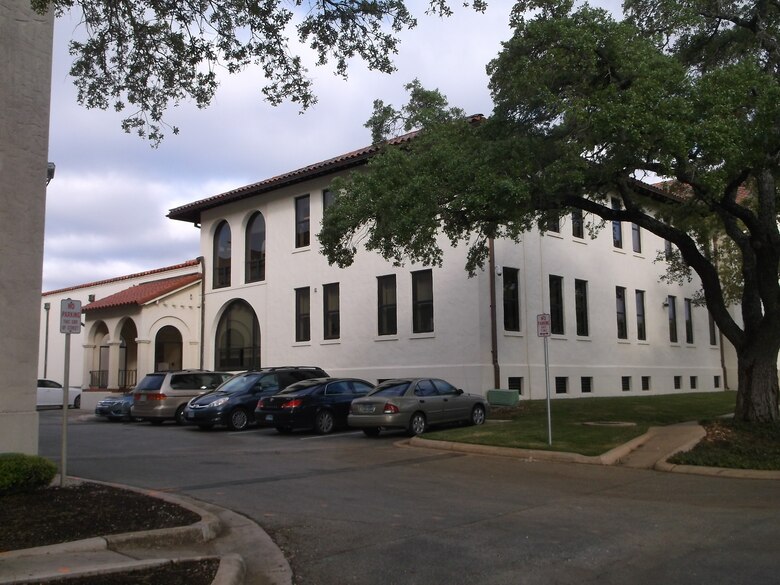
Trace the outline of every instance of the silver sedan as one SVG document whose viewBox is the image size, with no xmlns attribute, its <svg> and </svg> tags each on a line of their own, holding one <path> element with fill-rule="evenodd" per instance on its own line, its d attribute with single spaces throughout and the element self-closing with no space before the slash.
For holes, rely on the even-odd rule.
<svg viewBox="0 0 780 585">
<path fill-rule="evenodd" d="M 480 395 L 468 394 L 441 379 L 423 378 L 406 378 L 385 381 L 366 396 L 352 401 L 348 421 L 349 426 L 362 429 L 367 436 L 377 436 L 382 429 L 405 429 L 410 437 L 423 433 L 430 425 L 463 421 L 476 426 L 484 423 L 488 410 L 487 400 Z"/>
</svg>

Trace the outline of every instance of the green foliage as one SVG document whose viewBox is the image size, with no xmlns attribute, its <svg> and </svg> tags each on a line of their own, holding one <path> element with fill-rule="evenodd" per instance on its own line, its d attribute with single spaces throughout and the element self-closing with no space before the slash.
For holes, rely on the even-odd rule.
<svg viewBox="0 0 780 585">
<path fill-rule="evenodd" d="M 57 472 L 57 466 L 50 461 L 42 457 L 13 453 L 0 453 L 0 495 L 33 491 L 48 486 L 53 479 Z"/>
<path fill-rule="evenodd" d="M 678 464 L 745 469 L 772 470 L 780 470 L 780 424 L 775 423 L 755 424 L 749 425 L 728 420 L 709 420 L 702 423 L 707 433 L 706 437 L 690 451 L 680 453 L 671 458 L 670 462 Z"/>
<path fill-rule="evenodd" d="M 415 139 L 390 140 L 364 171 L 336 183 L 344 197 L 325 217 L 321 242 L 329 261 L 348 266 L 361 243 L 395 262 L 441 263 L 443 245 L 463 243 L 469 246 L 467 268 L 471 273 L 485 262 L 490 237 L 517 238 L 543 218 L 577 208 L 602 220 L 631 222 L 675 244 L 667 279 L 680 281 L 695 272 L 702 282 L 701 302 L 705 302 L 722 333 L 736 348 L 741 368 L 753 369 L 757 346 L 768 363 L 775 363 L 780 343 L 780 235 L 778 228 L 780 164 L 780 4 L 769 2 L 714 3 L 708 0 L 628 0 L 624 20 L 616 20 L 606 11 L 567 0 L 522 0 L 511 14 L 514 33 L 488 67 L 494 107 L 491 117 L 473 124 L 463 118 L 436 92 L 425 91 L 418 81 L 408 86 L 410 101 L 399 110 L 378 101 L 371 122 L 375 141 L 395 131 L 416 129 Z M 780 418 L 777 375 L 756 394 L 770 393 L 758 409 L 766 421 Z M 670 180 L 655 189 L 636 180 L 652 173 Z M 737 299 L 741 305 L 741 321 L 735 320 L 727 307 Z M 612 209 L 611 197 L 620 198 L 622 209 Z M 739 380 L 755 382 L 749 374 Z"/>
<path fill-rule="evenodd" d="M 386 72 L 394 71 L 392 56 L 397 52 L 400 32 L 416 26 L 416 21 L 402 0 L 307 2 L 301 0 L 288 4 L 275 0 L 260 0 L 256 2 L 141 0 L 32 0 L 32 7 L 42 14 L 52 8 L 58 17 L 71 10 L 80 14 L 85 39 L 70 41 L 70 54 L 75 58 L 70 72 L 78 89 L 78 102 L 87 107 L 132 112 L 122 123 L 123 129 L 149 139 L 154 146 L 163 139 L 167 127 L 176 135 L 178 128 L 168 126 L 163 117 L 168 108 L 186 100 L 193 100 L 199 108 L 209 106 L 218 86 L 217 70 L 236 73 L 251 65 L 258 65 L 266 79 L 261 93 L 274 106 L 287 99 L 305 109 L 316 102 L 312 83 L 299 55 L 292 51 L 288 34 L 294 30 L 300 43 L 312 49 L 317 54 L 317 66 L 333 62 L 336 74 L 346 77 L 349 61 L 358 56 L 370 69 Z M 443 16 L 450 14 L 448 0 L 432 0 L 429 12 Z M 481 0 L 472 3 L 473 10 L 483 11 L 486 4 Z"/>
</svg>

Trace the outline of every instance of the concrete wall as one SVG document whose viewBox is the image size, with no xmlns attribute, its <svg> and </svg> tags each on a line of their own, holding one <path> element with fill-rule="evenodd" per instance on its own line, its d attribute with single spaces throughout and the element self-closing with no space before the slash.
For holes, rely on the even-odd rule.
<svg viewBox="0 0 780 585">
<path fill-rule="evenodd" d="M 38 453 L 38 419 L 35 407 L 36 372 L 38 355 L 39 296 L 41 287 L 48 145 L 49 112 L 53 19 L 51 15 L 39 16 L 31 10 L 29 0 L 0 0 L 0 142 L 0 188 L 2 207 L 0 218 L 0 324 L 3 333 L 0 337 L 0 375 L 3 381 L 0 391 L 0 452 Z"/>
</svg>

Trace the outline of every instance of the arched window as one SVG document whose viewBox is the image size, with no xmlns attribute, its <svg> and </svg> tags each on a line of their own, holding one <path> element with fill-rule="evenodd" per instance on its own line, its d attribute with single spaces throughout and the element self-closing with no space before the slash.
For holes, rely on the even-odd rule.
<svg viewBox="0 0 780 585">
<path fill-rule="evenodd" d="M 263 216 L 260 212 L 256 212 L 251 218 L 248 224 L 246 232 L 245 269 L 245 282 L 256 282 L 265 280 L 265 221 Z"/>
<path fill-rule="evenodd" d="M 215 344 L 216 351 L 215 360 L 215 369 L 219 371 L 228 371 L 257 369 L 261 367 L 260 358 L 261 340 L 259 324 L 255 312 L 249 304 L 242 300 L 234 300 L 229 304 L 221 317 L 217 328 Z"/>
<path fill-rule="evenodd" d="M 213 261 L 214 266 L 213 281 L 213 288 L 229 287 L 231 283 L 231 233 L 229 225 L 226 221 L 222 221 L 215 231 Z"/>
</svg>

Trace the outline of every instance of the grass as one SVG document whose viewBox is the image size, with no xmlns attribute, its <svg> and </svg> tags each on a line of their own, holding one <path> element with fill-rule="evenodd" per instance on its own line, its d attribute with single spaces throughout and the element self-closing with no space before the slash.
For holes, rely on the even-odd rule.
<svg viewBox="0 0 780 585">
<path fill-rule="evenodd" d="M 547 409 L 545 400 L 523 401 L 516 407 L 493 407 L 490 419 L 507 421 L 478 426 L 454 428 L 427 434 L 428 439 L 508 447 L 572 452 L 590 456 L 599 455 L 645 433 L 650 426 L 661 426 L 683 422 L 715 418 L 733 412 L 735 404 L 735 392 L 718 392 L 649 396 L 569 399 L 551 401 L 552 445 L 548 445 Z M 609 423 L 634 423 L 630 426 L 620 426 Z M 607 423 L 599 426 L 585 423 Z"/>
</svg>

